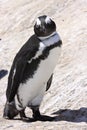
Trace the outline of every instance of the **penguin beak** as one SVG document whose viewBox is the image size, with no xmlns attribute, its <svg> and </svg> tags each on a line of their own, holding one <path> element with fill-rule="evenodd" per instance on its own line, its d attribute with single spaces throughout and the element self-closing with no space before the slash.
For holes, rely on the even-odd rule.
<svg viewBox="0 0 87 130">
<path fill-rule="evenodd" d="M 46 30 L 44 26 L 40 28 L 40 31 L 44 33 L 46 32 Z"/>
</svg>

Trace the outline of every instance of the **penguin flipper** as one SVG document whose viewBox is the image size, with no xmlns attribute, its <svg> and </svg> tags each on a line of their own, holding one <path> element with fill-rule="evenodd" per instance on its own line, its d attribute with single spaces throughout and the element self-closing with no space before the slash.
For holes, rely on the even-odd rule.
<svg viewBox="0 0 87 130">
<path fill-rule="evenodd" d="M 50 87 L 52 82 L 53 77 L 53 73 L 47 82 L 46 90 L 47 92 Z"/>
<path fill-rule="evenodd" d="M 23 75 L 24 70 L 26 66 L 26 63 L 24 62 L 21 61 L 23 60 L 19 60 L 18 62 L 17 60 L 16 67 L 13 66 L 15 65 L 12 66 L 9 76 L 8 80 L 8 84 L 6 92 L 7 100 L 9 102 L 13 101 L 16 93 L 17 93 L 18 88 L 21 81 L 21 79 Z"/>
</svg>

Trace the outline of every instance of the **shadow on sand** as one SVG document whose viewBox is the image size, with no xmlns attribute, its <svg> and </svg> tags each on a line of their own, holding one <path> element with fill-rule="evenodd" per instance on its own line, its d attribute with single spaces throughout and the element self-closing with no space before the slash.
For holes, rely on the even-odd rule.
<svg viewBox="0 0 87 130">
<path fill-rule="evenodd" d="M 0 79 L 1 79 L 8 74 L 8 71 L 3 69 L 1 70 L 0 71 Z"/>
<path fill-rule="evenodd" d="M 87 124 L 87 108 L 84 108 L 84 107 L 77 110 L 63 109 L 57 111 L 51 114 L 54 116 L 48 118 L 52 119 L 53 117 L 53 120 L 46 120 L 46 121 L 55 122 L 64 121 L 78 123 L 82 122 L 86 122 Z M 31 118 L 31 121 L 29 120 L 25 120 L 25 122 L 31 122 L 35 122 L 35 120 Z M 16 120 L 22 120 L 19 118 L 15 118 L 17 119 L 13 119 Z M 38 120 L 40 121 L 44 121 L 45 120 Z"/>
<path fill-rule="evenodd" d="M 87 108 L 83 107 L 77 110 L 63 109 L 57 111 L 51 114 L 53 115 L 57 115 L 56 119 L 54 120 L 57 121 L 62 121 L 75 122 L 77 123 L 82 122 L 86 122 L 87 124 Z"/>
</svg>

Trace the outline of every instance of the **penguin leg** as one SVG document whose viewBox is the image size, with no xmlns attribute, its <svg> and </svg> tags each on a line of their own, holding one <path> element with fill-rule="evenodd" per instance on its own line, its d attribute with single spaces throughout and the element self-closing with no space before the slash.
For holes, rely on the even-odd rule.
<svg viewBox="0 0 87 130">
<path fill-rule="evenodd" d="M 25 109 L 24 109 L 20 111 L 19 111 L 21 119 L 24 120 L 28 118 L 29 117 L 26 117 L 25 113 Z"/>
<path fill-rule="evenodd" d="M 27 117 L 25 113 L 25 109 L 24 109 L 19 112 L 20 114 L 21 119 L 26 122 L 31 122 L 36 121 L 32 118 Z"/>
<path fill-rule="evenodd" d="M 21 119 L 24 121 L 29 121 L 31 119 L 27 117 L 25 113 L 25 109 L 24 109 L 19 112 L 20 114 Z"/>
<path fill-rule="evenodd" d="M 39 106 L 37 107 L 38 106 L 34 107 L 31 108 L 33 113 L 33 117 L 35 121 L 39 120 L 40 121 L 52 121 L 56 118 L 48 116 L 44 115 L 41 115 L 40 113 Z"/>
</svg>

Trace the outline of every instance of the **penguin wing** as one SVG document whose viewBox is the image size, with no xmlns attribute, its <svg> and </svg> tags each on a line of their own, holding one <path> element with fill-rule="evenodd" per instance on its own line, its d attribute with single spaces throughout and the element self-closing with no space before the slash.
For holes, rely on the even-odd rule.
<svg viewBox="0 0 87 130">
<path fill-rule="evenodd" d="M 19 59 L 19 60 L 15 62 L 15 66 L 13 63 L 13 65 L 10 72 L 8 80 L 8 85 L 6 93 L 7 99 L 9 102 L 13 101 L 14 97 L 17 92 L 19 85 L 21 81 L 22 76 L 26 66 L 26 62 L 24 61 L 22 60 L 24 59 Z"/>
<path fill-rule="evenodd" d="M 7 100 L 8 101 L 10 102 L 13 101 L 18 89 L 20 83 L 22 83 L 22 80 L 24 72 L 28 63 L 27 62 L 32 59 L 32 56 L 33 58 L 38 50 L 39 44 L 39 43 L 38 39 L 34 36 L 33 35 L 25 45 L 24 43 L 24 45 L 20 50 L 16 56 L 13 62 L 13 65 L 12 65 L 8 79 L 8 84 L 6 92 Z M 33 43 L 35 44 L 32 44 Z"/>
<path fill-rule="evenodd" d="M 50 87 L 52 82 L 53 77 L 53 73 L 47 82 L 46 89 L 47 92 Z"/>
</svg>

